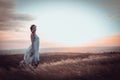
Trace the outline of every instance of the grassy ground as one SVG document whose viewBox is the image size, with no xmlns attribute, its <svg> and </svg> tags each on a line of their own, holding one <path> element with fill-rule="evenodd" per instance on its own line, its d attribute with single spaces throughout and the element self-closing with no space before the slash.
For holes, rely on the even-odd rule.
<svg viewBox="0 0 120 80">
<path fill-rule="evenodd" d="M 20 61 L 21 59 L 22 61 L 23 56 L 22 54 L 6 55 L 0 55 L 0 80 L 120 80 L 120 53 L 116 53 L 112 52 L 114 53 L 104 53 L 100 54 L 84 53 L 54 53 L 48 54 L 50 53 L 41 54 L 40 57 L 40 63 L 38 67 L 34 70 L 30 70 L 29 68 L 19 68 L 18 65 Z"/>
</svg>

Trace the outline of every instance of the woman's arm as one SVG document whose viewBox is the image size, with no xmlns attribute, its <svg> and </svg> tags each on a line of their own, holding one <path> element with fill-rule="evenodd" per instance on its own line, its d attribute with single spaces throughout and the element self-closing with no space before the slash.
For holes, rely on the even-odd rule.
<svg viewBox="0 0 120 80">
<path fill-rule="evenodd" d="M 34 53 L 34 36 L 35 35 L 31 34 L 31 39 L 32 47 L 32 51 L 30 56 L 32 56 Z"/>
</svg>

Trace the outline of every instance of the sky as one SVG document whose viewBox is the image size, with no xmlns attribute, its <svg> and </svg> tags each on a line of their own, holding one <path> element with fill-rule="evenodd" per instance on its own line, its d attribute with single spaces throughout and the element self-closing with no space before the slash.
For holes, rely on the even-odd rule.
<svg viewBox="0 0 120 80">
<path fill-rule="evenodd" d="M 91 46 L 119 46 L 120 44 L 120 15 L 120 0 L 0 0 L 0 17 L 1 15 L 0 22 L 0 31 L 1 37 L 2 37 L 0 41 L 1 49 L 7 49 L 22 48 L 26 48 L 31 44 L 30 41 L 30 25 L 35 24 L 36 24 L 37 28 L 36 34 L 40 37 L 40 46 L 41 48 L 54 47 L 62 47 Z"/>
</svg>

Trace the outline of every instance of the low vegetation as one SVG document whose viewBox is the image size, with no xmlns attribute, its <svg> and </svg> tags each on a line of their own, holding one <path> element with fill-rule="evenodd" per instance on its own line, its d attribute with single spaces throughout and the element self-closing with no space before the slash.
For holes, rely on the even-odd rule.
<svg viewBox="0 0 120 80">
<path fill-rule="evenodd" d="M 33 70 L 33 69 L 26 68 L 20 67 L 18 66 L 20 61 L 23 59 L 23 54 L 4 55 L 0 55 L 0 80 L 120 80 L 120 53 L 114 52 L 110 53 L 89 53 L 49 53 L 41 54 L 40 57 L 40 63 L 37 68 Z"/>
</svg>

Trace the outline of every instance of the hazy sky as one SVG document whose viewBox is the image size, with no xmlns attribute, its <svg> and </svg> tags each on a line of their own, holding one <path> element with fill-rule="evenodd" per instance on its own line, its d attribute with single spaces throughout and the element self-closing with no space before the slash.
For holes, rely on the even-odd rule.
<svg viewBox="0 0 120 80">
<path fill-rule="evenodd" d="M 16 40 L 20 41 L 25 40 L 29 40 L 29 36 L 30 32 L 29 28 L 31 24 L 36 24 L 37 26 L 37 33 L 41 40 L 41 45 L 42 43 L 44 47 L 49 46 L 49 47 L 62 46 L 79 46 L 88 44 L 92 42 L 113 36 L 119 36 L 120 34 L 120 0 L 10 0 L 9 2 L 6 0 L 0 0 L 1 4 L 1 11 L 3 10 L 5 12 L 4 16 L 0 11 L 0 15 L 4 17 L 1 20 L 0 27 L 1 33 L 5 34 L 4 35 L 3 38 L 8 38 L 12 40 Z M 9 34 L 4 31 L 12 31 L 14 34 L 14 36 Z M 116 38 L 119 39 L 120 41 L 120 38 Z M 5 4 L 7 5 L 2 5 Z"/>
</svg>

